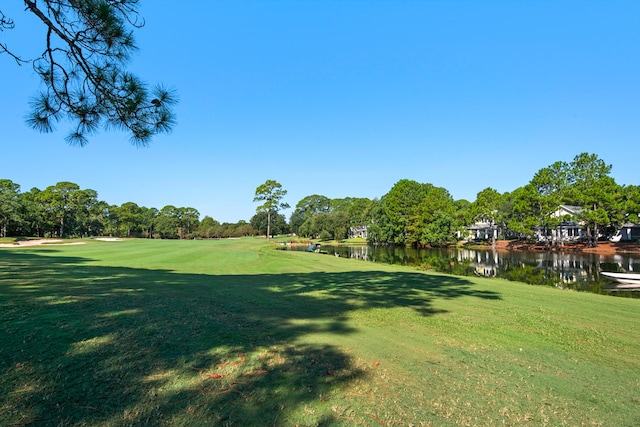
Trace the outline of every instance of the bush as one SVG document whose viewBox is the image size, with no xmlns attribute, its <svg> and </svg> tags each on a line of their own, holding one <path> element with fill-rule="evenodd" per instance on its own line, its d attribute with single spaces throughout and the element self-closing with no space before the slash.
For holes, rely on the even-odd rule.
<svg viewBox="0 0 640 427">
<path fill-rule="evenodd" d="M 325 230 L 324 230 L 320 233 L 319 238 L 319 240 L 322 241 L 326 241 L 331 240 L 331 236 L 329 232 Z"/>
</svg>

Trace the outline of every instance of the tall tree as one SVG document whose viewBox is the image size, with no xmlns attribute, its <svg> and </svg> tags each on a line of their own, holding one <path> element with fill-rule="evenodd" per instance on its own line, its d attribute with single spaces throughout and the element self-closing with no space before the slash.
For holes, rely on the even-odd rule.
<svg viewBox="0 0 640 427">
<path fill-rule="evenodd" d="M 283 214 L 273 213 L 271 216 L 271 228 L 270 232 L 275 235 L 280 234 L 287 233 L 289 228 L 286 222 L 286 218 Z M 253 229 L 262 233 L 267 233 L 268 223 L 267 212 L 263 211 L 262 212 L 258 212 L 251 218 L 249 223 Z"/>
<path fill-rule="evenodd" d="M 274 180 L 267 180 L 265 183 L 257 187 L 253 201 L 256 202 L 265 202 L 256 208 L 256 212 L 267 212 L 267 232 L 266 237 L 269 241 L 271 233 L 271 216 L 273 212 L 277 213 L 279 210 L 289 208 L 289 205 L 281 200 L 286 196 L 287 191 L 283 189 L 281 184 Z"/>
<path fill-rule="evenodd" d="M 192 238 L 195 231 L 198 227 L 200 214 L 195 208 L 189 207 L 182 207 L 177 209 L 179 219 L 179 223 L 180 227 L 179 232 L 180 238 Z"/>
<path fill-rule="evenodd" d="M 180 216 L 179 209 L 172 205 L 167 205 L 160 210 L 154 221 L 154 229 L 160 234 L 161 238 L 175 239 L 180 237 Z"/>
<path fill-rule="evenodd" d="M 20 211 L 19 194 L 20 186 L 7 179 L 0 179 L 0 237 L 7 237 L 7 229 L 10 222 L 17 222 L 20 217 Z"/>
<path fill-rule="evenodd" d="M 635 223 L 640 223 L 640 186 L 634 185 L 627 185 L 622 188 L 622 191 L 624 199 L 624 215 L 623 220 Z"/>
<path fill-rule="evenodd" d="M 300 227 L 313 216 L 321 212 L 328 212 L 331 207 L 331 200 L 325 196 L 314 194 L 315 195 L 306 196 L 297 203 L 295 209 L 290 218 L 290 226 L 293 233 L 300 233 Z"/>
<path fill-rule="evenodd" d="M 477 198 L 473 205 L 476 220 L 483 220 L 489 223 L 490 228 L 492 232 L 492 246 L 495 247 L 496 241 L 496 225 L 498 221 L 500 212 L 499 209 L 502 202 L 502 195 L 496 190 L 490 187 L 488 187 L 477 194 Z"/>
<path fill-rule="evenodd" d="M 50 222 L 53 227 L 52 233 L 57 227 L 57 237 L 64 237 L 66 232 L 66 220 L 70 219 L 69 213 L 73 207 L 73 193 L 80 191 L 80 187 L 76 184 L 71 182 L 58 182 L 56 185 L 47 187 L 44 191 L 38 193 L 38 201 L 42 203 L 45 211 L 45 218 Z"/>
<path fill-rule="evenodd" d="M 0 53 L 7 53 L 19 64 L 31 62 L 35 71 L 41 77 L 46 89 L 33 98 L 27 122 L 31 127 L 42 132 L 53 132 L 55 122 L 65 119 L 71 122 L 72 126 L 66 140 L 70 144 L 82 146 L 89 142 L 87 136 L 95 134 L 102 125 L 128 131 L 132 143 L 136 145 L 147 145 L 156 134 L 170 131 L 176 122 L 172 108 L 176 101 L 175 95 L 160 84 L 150 91 L 146 84 L 137 76 L 127 71 L 126 67 L 131 55 L 136 49 L 133 30 L 144 26 L 144 21 L 138 11 L 138 0 L 24 0 L 25 10 L 31 13 L 41 21 L 45 28 L 44 49 L 41 55 L 34 60 L 24 59 L 17 53 L 11 51 L 6 44 L 0 44 Z M 14 21 L 0 12 L 0 31 L 14 29 Z"/>
<path fill-rule="evenodd" d="M 92 215 L 93 207 L 98 203 L 96 191 L 91 189 L 85 189 L 73 192 L 71 196 L 71 204 L 72 210 L 71 214 L 75 228 L 73 234 L 79 236 L 87 236 L 93 234 L 92 227 L 93 220 Z"/>
<path fill-rule="evenodd" d="M 41 190 L 34 187 L 30 191 L 21 193 L 20 196 L 20 201 L 22 221 L 22 234 L 27 235 L 40 237 L 44 235 L 45 225 L 45 208 L 41 202 L 40 196 Z"/>
<path fill-rule="evenodd" d="M 590 246 L 596 246 L 600 228 L 609 226 L 616 215 L 616 211 L 622 209 L 618 204 L 622 201 L 621 188 L 610 175 L 612 166 L 607 164 L 595 154 L 581 153 L 574 158 L 570 165 L 570 174 L 571 190 L 569 196 L 571 201 L 585 209 L 581 215 L 587 226 L 587 235 Z"/>
<path fill-rule="evenodd" d="M 159 211 L 155 208 L 151 208 L 141 207 L 140 224 L 144 235 L 149 238 L 153 238 L 153 234 L 155 225 L 155 221 L 158 215 L 159 215 Z"/>
<path fill-rule="evenodd" d="M 220 237 L 220 223 L 211 217 L 209 216 L 205 216 L 200 223 L 198 229 L 198 233 L 200 237 L 205 238 L 209 238 Z"/>
<path fill-rule="evenodd" d="M 419 217 L 414 221 L 417 225 L 416 227 L 417 241 L 418 245 L 443 246 L 450 242 L 453 238 L 455 222 L 455 205 L 453 199 L 448 191 L 443 188 L 430 185 L 426 185 L 427 192 L 425 197 L 418 207 L 417 212 Z"/>
<path fill-rule="evenodd" d="M 141 209 L 136 203 L 132 202 L 125 202 L 119 207 L 118 212 L 119 225 L 125 228 L 126 231 L 125 236 L 127 237 L 131 237 L 131 232 L 137 228 L 138 228 L 141 221 Z"/>
<path fill-rule="evenodd" d="M 380 222 L 385 225 L 380 227 L 378 232 L 384 233 L 378 237 L 379 241 L 396 244 L 410 244 L 416 241 L 415 235 L 417 227 L 419 205 L 425 198 L 430 184 L 424 185 L 412 180 L 402 179 L 395 184 L 388 193 L 381 198 L 381 213 L 385 218 L 380 218 Z"/>
</svg>

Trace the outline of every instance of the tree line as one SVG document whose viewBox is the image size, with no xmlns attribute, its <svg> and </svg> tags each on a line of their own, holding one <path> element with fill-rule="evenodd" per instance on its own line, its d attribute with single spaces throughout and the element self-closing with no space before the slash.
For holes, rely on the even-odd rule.
<svg viewBox="0 0 640 427">
<path fill-rule="evenodd" d="M 403 245 L 419 247 L 447 245 L 466 235 L 466 227 L 480 220 L 502 238 L 534 239 L 538 233 L 546 235 L 570 218 L 550 216 L 561 204 L 582 207 L 577 218 L 571 218 L 584 224 L 588 243 L 594 247 L 599 236 L 611 235 L 624 223 L 638 223 L 640 210 L 640 187 L 636 185 L 618 185 L 610 175 L 612 166 L 607 164 L 595 154 L 581 153 L 570 162 L 558 161 L 539 170 L 529 183 L 510 192 L 501 193 L 490 187 L 479 192 L 475 201 L 454 200 L 446 189 L 429 184 L 406 179 L 400 180 L 382 198 L 373 200 L 352 198 L 332 200 L 320 195 L 305 196 L 296 206 L 290 221 L 291 231 L 302 236 L 342 239 L 366 226 L 368 240 L 373 243 Z"/>
<path fill-rule="evenodd" d="M 0 179 L 0 237 L 15 236 L 68 238 L 94 236 L 136 237 L 178 239 L 239 237 L 259 234 L 246 220 L 235 223 L 220 223 L 207 215 L 201 220 L 197 209 L 190 207 L 178 207 L 169 204 L 160 209 L 141 206 L 133 202 L 126 202 L 119 206 L 99 200 L 97 192 L 91 189 L 81 189 L 77 184 L 70 182 L 59 182 L 42 190 L 36 188 L 21 193 L 19 185 L 7 179 Z"/>
<path fill-rule="evenodd" d="M 583 223 L 590 243 L 596 245 L 598 236 L 613 234 L 623 223 L 640 223 L 640 185 L 618 185 L 610 175 L 611 167 L 593 154 L 583 153 L 576 156 L 572 162 L 559 161 L 539 170 L 526 185 L 502 194 L 490 187 L 479 192 L 475 201 L 454 200 L 447 189 L 406 179 L 400 180 L 382 197 L 374 199 L 351 197 L 333 199 L 316 194 L 305 197 L 297 203 L 288 221 L 278 209 L 289 206 L 281 201 L 286 192 L 279 183 L 270 180 L 258 188 L 254 200 L 264 202 L 249 222 L 221 223 L 208 216 L 201 219 L 196 208 L 168 205 L 159 210 L 127 202 L 119 206 L 100 201 L 95 190 L 81 188 L 75 183 L 61 182 L 41 190 L 35 188 L 21 193 L 19 185 L 7 179 L 0 179 L 0 236 L 79 237 L 105 235 L 109 236 L 181 239 L 235 237 L 294 233 L 299 236 L 324 240 L 345 238 L 363 235 L 372 243 L 416 246 L 442 246 L 454 242 L 464 235 L 467 227 L 477 221 L 482 221 L 496 231 L 500 238 L 533 238 L 537 233 L 555 229 L 566 219 L 549 216 L 561 204 L 580 206 L 582 210 L 577 219 Z"/>
</svg>

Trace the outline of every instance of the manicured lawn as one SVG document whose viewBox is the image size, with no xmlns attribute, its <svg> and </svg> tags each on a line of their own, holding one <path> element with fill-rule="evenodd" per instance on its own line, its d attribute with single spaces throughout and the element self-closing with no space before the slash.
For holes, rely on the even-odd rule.
<svg viewBox="0 0 640 427">
<path fill-rule="evenodd" d="M 103 426 L 140 425 L 303 425 L 388 426 L 431 425 L 640 426 L 640 301 L 525 285 L 506 281 L 451 276 L 297 251 L 278 251 L 259 239 L 216 241 L 88 241 L 83 245 L 0 248 L 0 412 L 3 425 L 80 425 Z"/>
</svg>

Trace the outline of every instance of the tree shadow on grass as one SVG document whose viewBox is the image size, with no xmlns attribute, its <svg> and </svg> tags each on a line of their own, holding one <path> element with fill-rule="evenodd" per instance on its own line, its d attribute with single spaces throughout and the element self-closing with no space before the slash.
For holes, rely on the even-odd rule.
<svg viewBox="0 0 640 427">
<path fill-rule="evenodd" d="M 355 332 L 346 320 L 349 313 L 357 309 L 407 307 L 427 317 L 441 312 L 433 307 L 434 300 L 464 297 L 499 299 L 496 293 L 475 290 L 467 279 L 408 272 L 362 272 L 259 275 L 221 275 L 187 274 L 168 271 L 88 265 L 88 259 L 60 256 L 53 249 L 43 253 L 0 251 L 0 315 L 4 338 L 0 348 L 0 408 L 8 425 L 204 425 L 322 425 L 339 421 L 341 415 L 327 403 L 326 395 L 366 375 L 366 370 L 337 346 L 310 343 L 300 338 L 316 332 L 347 334 Z"/>
</svg>

